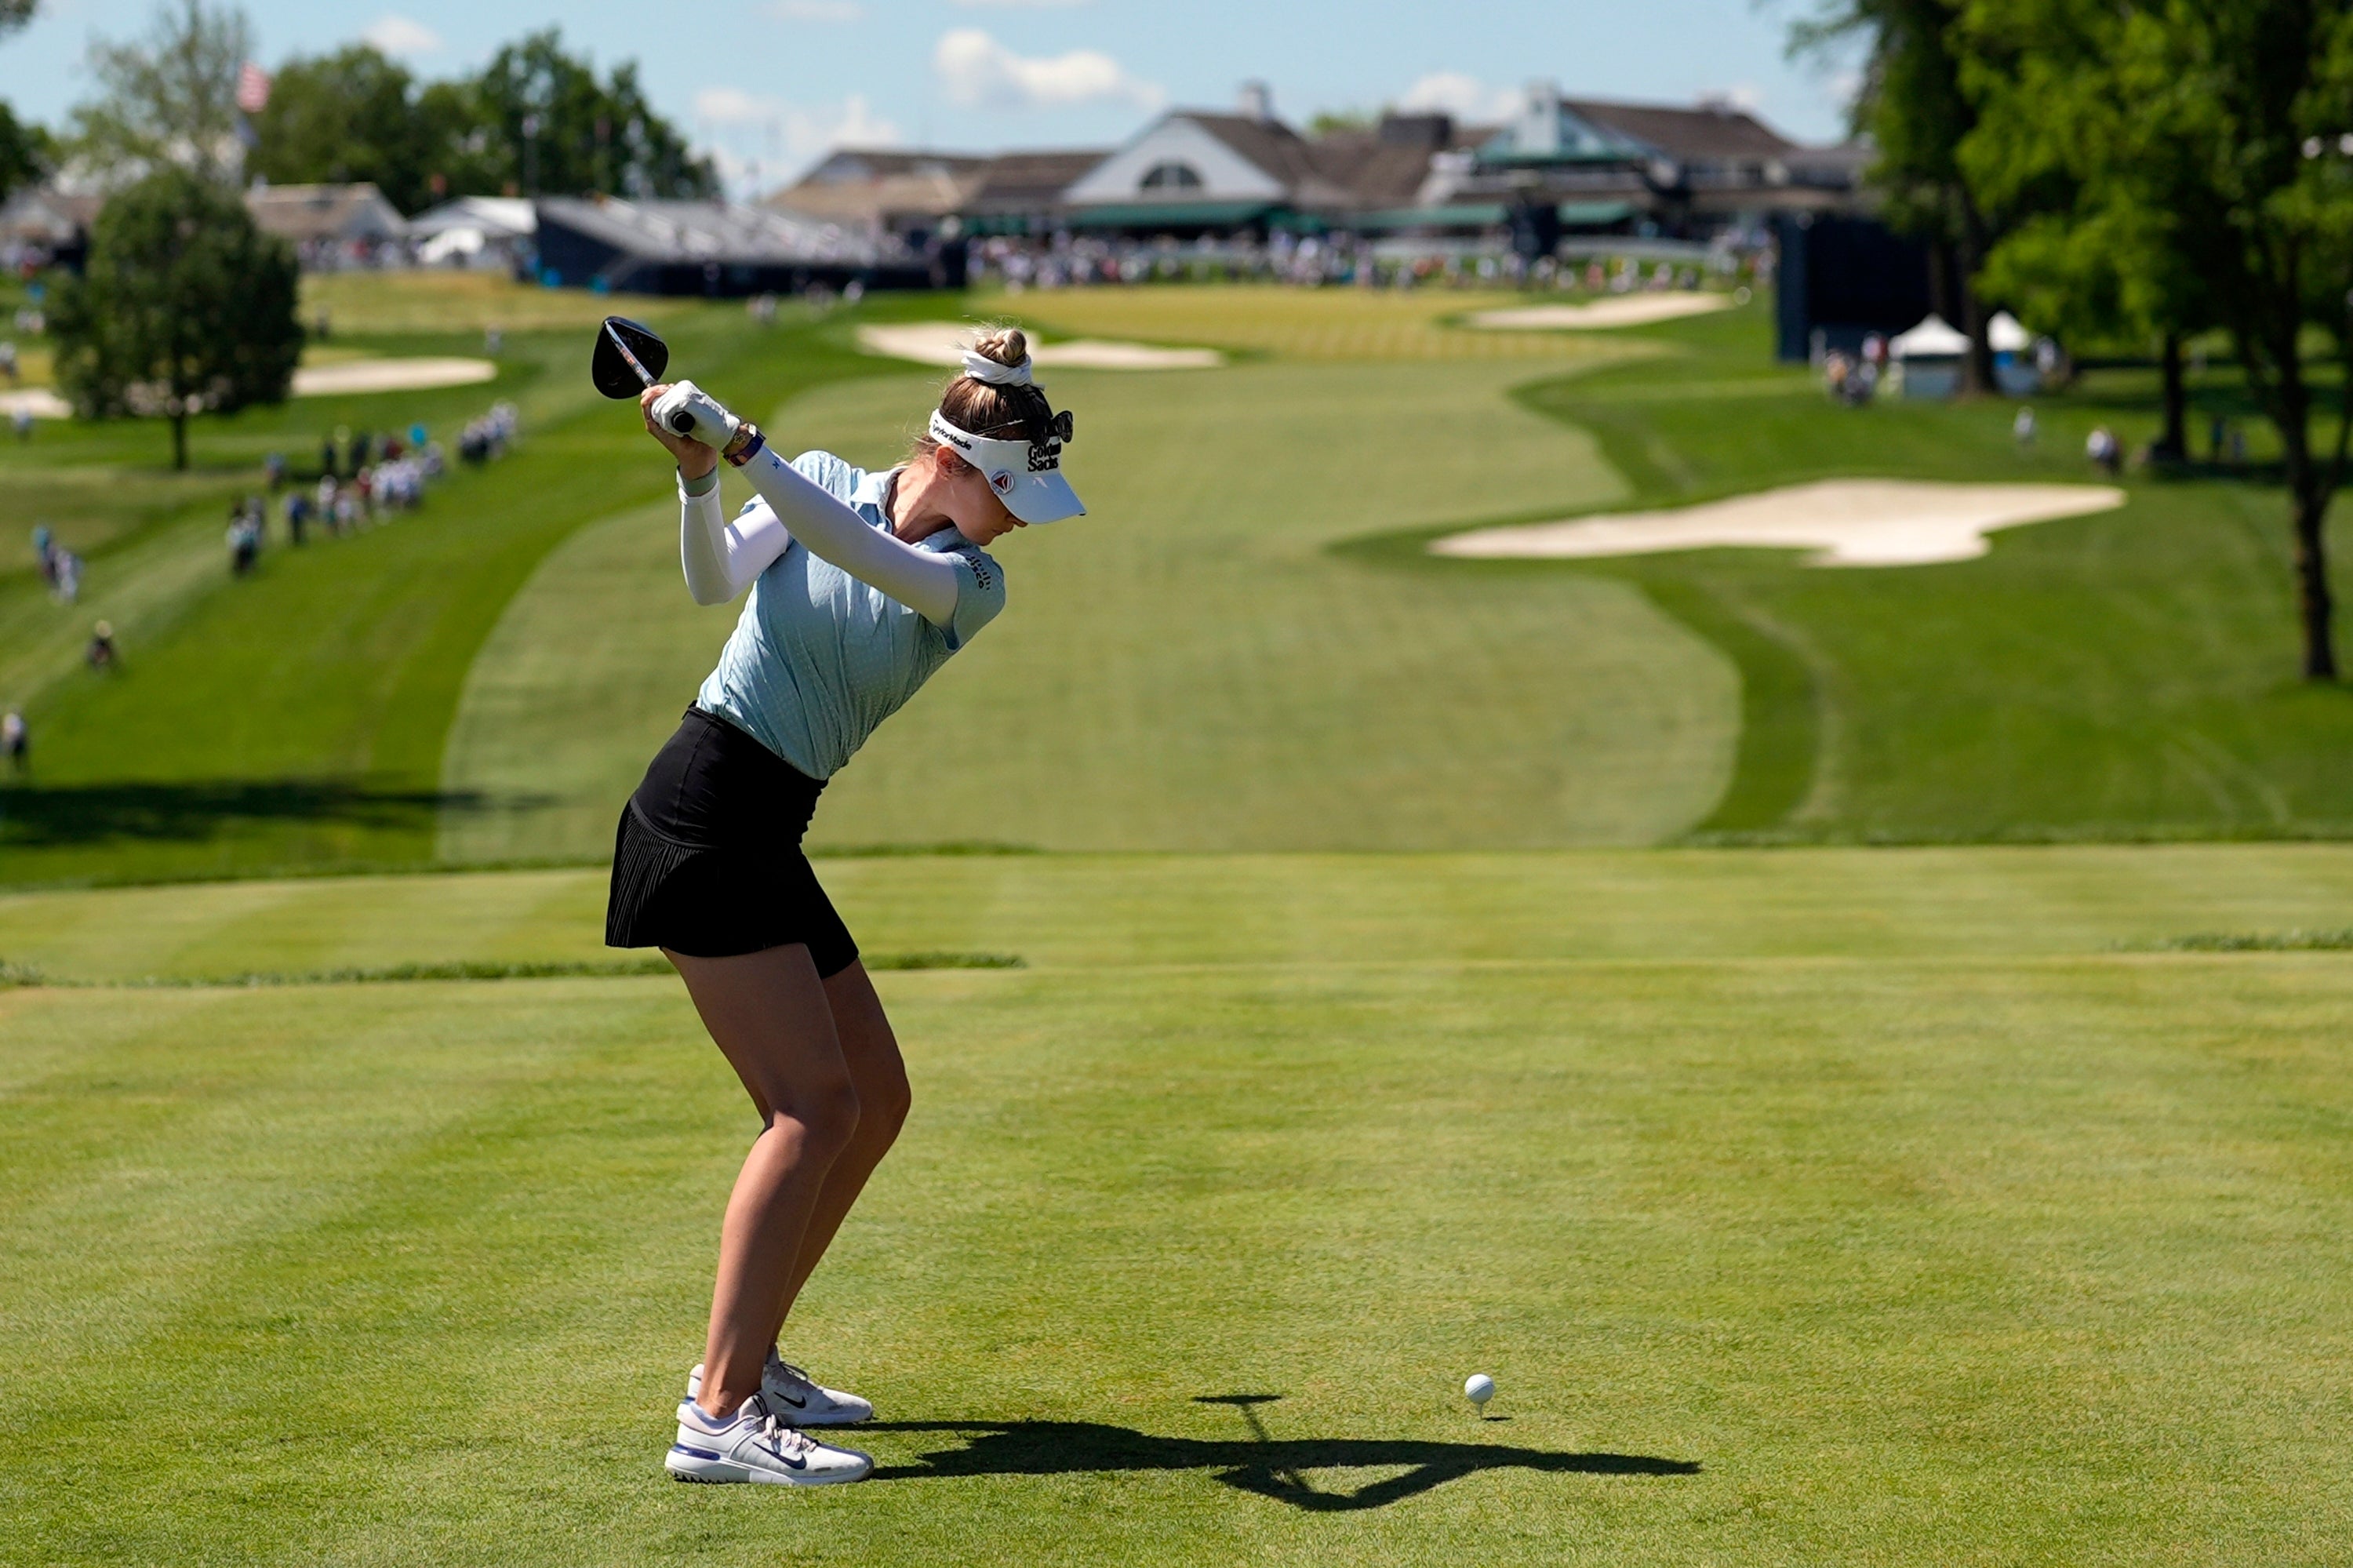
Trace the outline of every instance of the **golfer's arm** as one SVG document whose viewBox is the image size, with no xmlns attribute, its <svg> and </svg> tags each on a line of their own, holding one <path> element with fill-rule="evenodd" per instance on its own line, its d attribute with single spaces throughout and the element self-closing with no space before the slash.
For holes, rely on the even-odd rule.
<svg viewBox="0 0 2353 1568">
<path fill-rule="evenodd" d="M 731 523 L 725 518 L 716 471 L 697 481 L 681 480 L 681 563 L 691 595 L 699 605 L 714 606 L 733 599 L 787 549 L 792 536 L 771 511 L 754 508 Z M 698 494 L 694 485 L 705 485 Z"/>
<path fill-rule="evenodd" d="M 808 481 L 772 450 L 763 449 L 741 470 L 786 528 L 813 554 L 943 627 L 954 621 L 959 590 L 959 572 L 954 556 L 918 549 L 870 524 L 821 487 Z"/>
</svg>

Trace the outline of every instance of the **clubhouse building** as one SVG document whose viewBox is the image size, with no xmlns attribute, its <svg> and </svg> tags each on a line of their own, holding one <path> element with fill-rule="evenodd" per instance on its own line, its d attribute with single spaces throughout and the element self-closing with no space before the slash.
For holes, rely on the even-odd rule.
<svg viewBox="0 0 2353 1568">
<path fill-rule="evenodd" d="M 1286 233 L 1475 238 L 1528 231 L 1550 239 L 1583 236 L 1705 242 L 1727 231 L 1758 232 L 1774 215 L 1851 210 L 1866 154 L 1853 146 L 1811 147 L 1792 142 L 1729 101 L 1685 107 L 1564 98 L 1549 82 L 1531 87 L 1524 111 L 1505 124 L 1467 125 L 1444 113 L 1385 113 L 1376 122 L 1303 135 L 1275 114 L 1266 88 L 1246 85 L 1235 111 L 1170 110 L 1116 149 L 984 157 L 899 150 L 840 149 L 764 204 L 880 237 L 895 234 L 919 245 L 943 232 L 1040 239 L 1060 234 L 1186 239 Z"/>
</svg>

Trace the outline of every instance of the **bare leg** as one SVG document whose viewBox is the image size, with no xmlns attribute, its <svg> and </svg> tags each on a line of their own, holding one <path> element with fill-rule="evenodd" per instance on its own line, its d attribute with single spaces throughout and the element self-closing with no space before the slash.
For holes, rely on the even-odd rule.
<svg viewBox="0 0 2353 1568">
<path fill-rule="evenodd" d="M 879 1162 L 889 1151 L 904 1123 L 911 1103 L 911 1089 L 892 1030 L 862 964 L 855 964 L 822 981 L 843 1058 L 860 1107 L 855 1134 L 829 1168 L 802 1236 L 777 1319 L 777 1330 Z"/>
<path fill-rule="evenodd" d="M 806 1231 L 830 1168 L 855 1139 L 860 1107 L 825 991 L 803 944 L 737 957 L 701 959 L 670 952 L 708 1030 L 748 1091 L 765 1123 L 736 1181 L 724 1217 L 699 1404 L 708 1414 L 724 1418 L 758 1388 Z"/>
</svg>

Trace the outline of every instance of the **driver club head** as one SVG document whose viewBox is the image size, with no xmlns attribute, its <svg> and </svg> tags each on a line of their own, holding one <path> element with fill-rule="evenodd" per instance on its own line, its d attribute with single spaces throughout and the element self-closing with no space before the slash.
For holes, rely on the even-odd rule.
<svg viewBox="0 0 2353 1568">
<path fill-rule="evenodd" d="M 644 324 L 624 317 L 607 316 L 598 329 L 591 366 L 592 382 L 599 392 L 610 398 L 636 398 L 644 388 L 657 384 L 667 366 L 670 354 L 665 341 Z"/>
</svg>

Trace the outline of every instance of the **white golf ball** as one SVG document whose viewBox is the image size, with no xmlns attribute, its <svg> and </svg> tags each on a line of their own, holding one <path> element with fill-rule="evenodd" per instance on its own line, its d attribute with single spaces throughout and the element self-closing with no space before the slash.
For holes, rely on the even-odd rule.
<svg viewBox="0 0 2353 1568">
<path fill-rule="evenodd" d="M 1495 1392 L 1495 1385 L 1492 1377 L 1482 1372 L 1470 1377 L 1464 1384 L 1464 1393 L 1473 1404 L 1482 1408 Z"/>
</svg>

